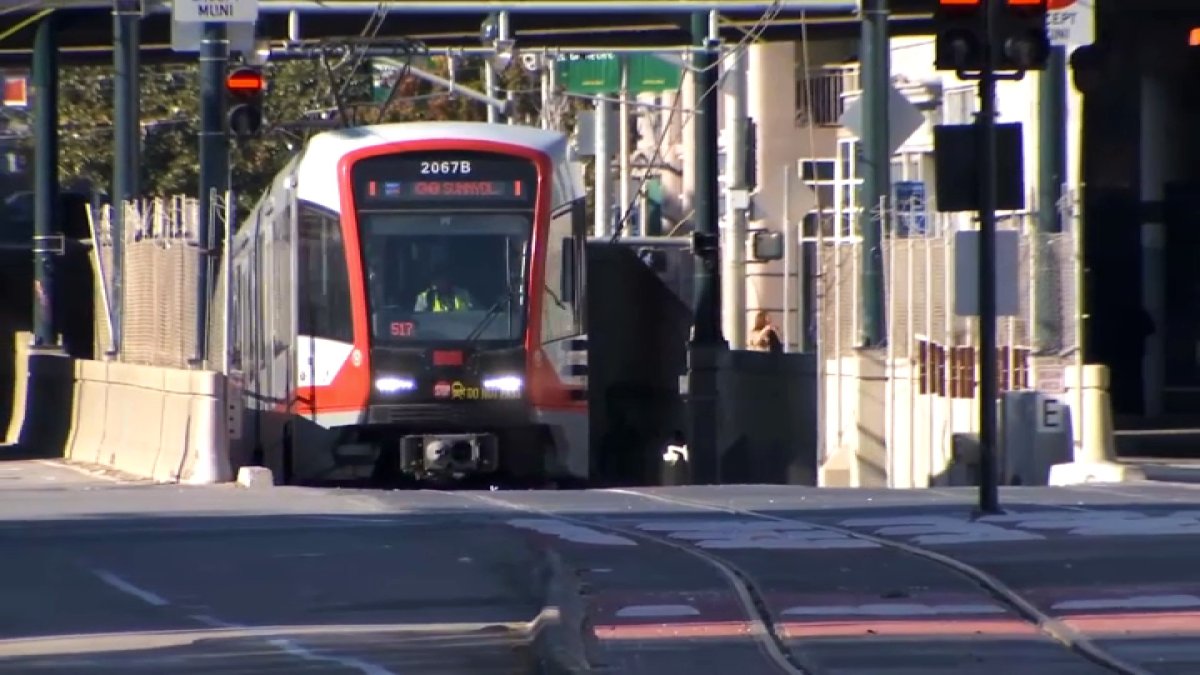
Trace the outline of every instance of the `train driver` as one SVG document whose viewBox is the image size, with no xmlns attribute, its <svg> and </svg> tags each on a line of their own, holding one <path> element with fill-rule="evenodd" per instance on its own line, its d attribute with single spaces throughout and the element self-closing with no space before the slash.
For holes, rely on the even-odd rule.
<svg viewBox="0 0 1200 675">
<path fill-rule="evenodd" d="M 469 310 L 474 309 L 474 301 L 467 291 L 454 285 L 447 270 L 443 267 L 436 270 L 432 277 L 432 285 L 418 295 L 414 308 L 416 312 L 441 312 Z"/>
</svg>

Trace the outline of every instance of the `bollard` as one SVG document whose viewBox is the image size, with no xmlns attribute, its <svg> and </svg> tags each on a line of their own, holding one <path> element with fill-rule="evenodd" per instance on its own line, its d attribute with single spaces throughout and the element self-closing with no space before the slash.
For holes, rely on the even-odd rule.
<svg viewBox="0 0 1200 675">
<path fill-rule="evenodd" d="M 1075 444 L 1072 462 L 1051 466 L 1049 484 L 1058 486 L 1098 482 L 1111 483 L 1145 479 L 1144 472 L 1137 468 L 1117 463 L 1111 402 L 1108 390 L 1110 379 L 1108 367 L 1101 365 L 1086 365 L 1081 368 L 1067 368 L 1068 400 L 1080 409 L 1071 411 L 1072 434 Z"/>
</svg>

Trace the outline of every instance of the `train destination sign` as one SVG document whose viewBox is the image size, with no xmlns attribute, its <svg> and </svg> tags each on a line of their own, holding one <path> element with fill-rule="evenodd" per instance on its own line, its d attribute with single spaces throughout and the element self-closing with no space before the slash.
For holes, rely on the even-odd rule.
<svg viewBox="0 0 1200 675">
<path fill-rule="evenodd" d="M 522 200 L 526 198 L 528 189 L 524 181 L 442 179 L 414 181 L 368 181 L 366 191 L 368 199 L 403 200 L 460 200 L 479 199 Z"/>
<path fill-rule="evenodd" d="M 352 170 L 357 200 L 365 207 L 379 207 L 389 204 L 464 202 L 488 202 L 508 204 L 531 204 L 535 196 L 538 176 L 536 166 L 527 159 L 494 153 L 462 151 L 400 153 L 367 158 L 356 163 Z"/>
</svg>

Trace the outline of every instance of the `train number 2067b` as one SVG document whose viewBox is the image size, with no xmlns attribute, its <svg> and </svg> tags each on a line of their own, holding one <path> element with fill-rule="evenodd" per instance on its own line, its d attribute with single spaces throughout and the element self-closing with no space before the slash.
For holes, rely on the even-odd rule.
<svg viewBox="0 0 1200 675">
<path fill-rule="evenodd" d="M 450 161 L 424 161 L 420 162 L 420 174 L 425 175 L 465 175 L 471 173 L 471 162 L 464 160 L 452 160 Z"/>
</svg>

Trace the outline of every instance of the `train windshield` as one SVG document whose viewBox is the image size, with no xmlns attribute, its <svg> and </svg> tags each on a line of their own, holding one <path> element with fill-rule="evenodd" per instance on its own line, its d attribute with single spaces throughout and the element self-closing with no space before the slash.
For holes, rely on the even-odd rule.
<svg viewBox="0 0 1200 675">
<path fill-rule="evenodd" d="M 525 328 L 526 284 L 532 228 L 532 212 L 503 210 L 359 213 L 374 343 L 396 345 L 472 340 L 490 343 L 520 343 Z"/>
</svg>

